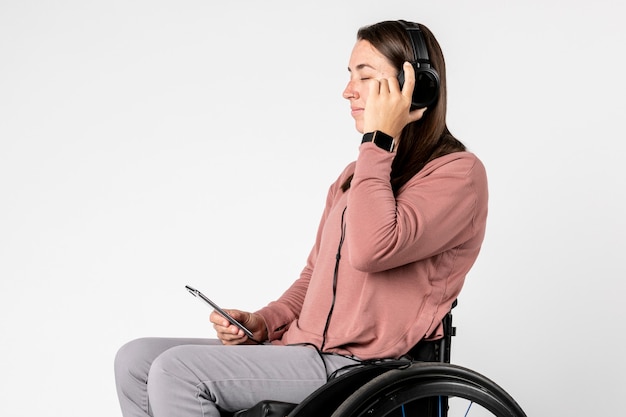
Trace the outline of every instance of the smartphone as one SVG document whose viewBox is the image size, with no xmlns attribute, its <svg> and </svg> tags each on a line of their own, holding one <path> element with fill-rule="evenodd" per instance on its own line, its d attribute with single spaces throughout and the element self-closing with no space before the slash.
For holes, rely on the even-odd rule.
<svg viewBox="0 0 626 417">
<path fill-rule="evenodd" d="M 242 324 L 236 320 L 222 309 L 215 303 L 203 294 L 198 290 L 188 285 L 184 287 L 193 295 L 212 307 L 216 311 L 225 318 L 232 324 L 240 329 L 252 340 L 254 340 L 254 334 Z"/>
</svg>

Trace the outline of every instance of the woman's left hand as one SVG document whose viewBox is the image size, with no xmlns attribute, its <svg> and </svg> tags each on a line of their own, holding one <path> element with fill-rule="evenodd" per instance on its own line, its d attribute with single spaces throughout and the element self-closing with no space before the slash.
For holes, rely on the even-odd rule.
<svg viewBox="0 0 626 417">
<path fill-rule="evenodd" d="M 415 81 L 415 72 L 413 66 L 406 61 L 403 66 L 405 74 L 405 82 L 401 91 L 397 77 L 385 78 L 379 80 L 373 79 L 370 82 L 368 98 L 365 106 L 364 119 L 364 133 L 376 131 L 377 130 L 385 133 L 393 137 L 397 140 L 404 127 L 408 124 L 422 118 L 426 108 L 417 109 L 412 111 L 410 109 Z"/>
<path fill-rule="evenodd" d="M 229 323 L 227 319 L 215 311 L 210 314 L 210 320 L 216 332 L 219 339 L 226 345 L 249 344 L 254 342 L 247 337 L 241 329 Z M 239 310 L 233 309 L 223 309 L 230 315 L 251 331 L 255 337 L 255 340 L 262 341 L 266 340 L 268 336 L 267 328 L 264 320 L 260 315 Z"/>
</svg>

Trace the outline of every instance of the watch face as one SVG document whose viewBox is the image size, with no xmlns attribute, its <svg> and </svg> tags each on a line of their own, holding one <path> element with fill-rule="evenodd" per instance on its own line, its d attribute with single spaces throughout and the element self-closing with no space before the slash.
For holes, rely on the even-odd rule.
<svg viewBox="0 0 626 417">
<path fill-rule="evenodd" d="M 390 152 L 392 152 L 394 148 L 395 143 L 392 137 L 382 132 L 378 131 L 373 131 L 375 132 L 370 132 L 363 135 L 362 143 L 368 142 L 372 142 L 380 148 Z"/>
<path fill-rule="evenodd" d="M 374 137 L 372 140 L 375 144 L 381 148 L 390 152 L 392 151 L 393 147 L 393 139 L 391 136 L 387 135 L 382 132 L 378 131 L 374 132 Z"/>
</svg>

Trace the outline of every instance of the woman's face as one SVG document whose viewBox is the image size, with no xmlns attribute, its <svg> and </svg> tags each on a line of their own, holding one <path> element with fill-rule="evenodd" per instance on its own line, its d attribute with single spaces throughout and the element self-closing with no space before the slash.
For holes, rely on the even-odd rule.
<svg viewBox="0 0 626 417">
<path fill-rule="evenodd" d="M 354 47 L 350 59 L 348 69 L 350 75 L 350 79 L 343 93 L 343 97 L 350 101 L 351 111 L 352 116 L 355 120 L 355 125 L 358 132 L 363 133 L 364 118 L 364 111 L 369 91 L 369 85 L 372 80 L 379 80 L 383 78 L 397 77 L 397 71 L 386 58 L 367 41 L 363 40 L 358 40 Z"/>
</svg>

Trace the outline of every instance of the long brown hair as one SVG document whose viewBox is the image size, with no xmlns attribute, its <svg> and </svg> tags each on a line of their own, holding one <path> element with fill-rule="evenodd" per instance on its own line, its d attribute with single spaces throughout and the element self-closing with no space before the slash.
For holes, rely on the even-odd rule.
<svg viewBox="0 0 626 417">
<path fill-rule="evenodd" d="M 446 124 L 447 95 L 445 61 L 439 44 L 430 30 L 425 25 L 410 22 L 386 21 L 360 28 L 356 40 L 366 40 L 388 60 L 399 71 L 405 61 L 414 61 L 414 56 L 410 39 L 404 25 L 411 26 L 418 26 L 425 40 L 431 65 L 438 72 L 440 79 L 440 89 L 437 101 L 428 108 L 421 119 L 406 126 L 401 133 L 397 153 L 392 163 L 391 180 L 392 187 L 394 194 L 429 162 L 438 157 L 451 153 L 465 150 L 465 146 L 450 133 Z M 344 192 L 350 187 L 351 176 L 342 186 Z"/>
</svg>

